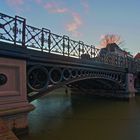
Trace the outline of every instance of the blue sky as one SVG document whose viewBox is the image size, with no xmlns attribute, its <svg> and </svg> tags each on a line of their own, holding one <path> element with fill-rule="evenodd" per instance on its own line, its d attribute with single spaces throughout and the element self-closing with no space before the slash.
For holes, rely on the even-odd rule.
<svg viewBox="0 0 140 140">
<path fill-rule="evenodd" d="M 54 33 L 61 35 L 66 35 L 75 40 L 79 40 L 83 41 L 87 44 L 92 45 L 92 44 L 98 47 L 100 44 L 101 36 L 108 34 L 114 34 L 119 35 L 124 43 L 120 47 L 124 48 L 129 51 L 134 55 L 138 52 L 140 52 L 140 16 L 139 18 L 140 10 L 140 0 L 0 0 L 0 12 L 13 16 L 18 15 L 27 18 L 27 24 L 40 28 L 44 27 L 50 29 Z"/>
</svg>

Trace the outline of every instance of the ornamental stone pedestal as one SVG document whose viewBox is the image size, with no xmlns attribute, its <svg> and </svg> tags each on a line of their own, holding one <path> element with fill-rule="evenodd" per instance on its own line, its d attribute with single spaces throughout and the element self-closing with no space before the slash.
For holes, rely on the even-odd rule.
<svg viewBox="0 0 140 140">
<path fill-rule="evenodd" d="M 26 78 L 26 61 L 24 60 L 15 59 L 7 58 L 0 58 L 0 120 L 4 121 L 4 122 L 9 130 L 22 130 L 26 128 L 28 128 L 28 114 L 32 109 L 33 111 L 34 107 L 32 104 L 28 103 L 27 98 Z M 0 123 L 0 130 L 2 130 L 3 127 Z"/>
</svg>

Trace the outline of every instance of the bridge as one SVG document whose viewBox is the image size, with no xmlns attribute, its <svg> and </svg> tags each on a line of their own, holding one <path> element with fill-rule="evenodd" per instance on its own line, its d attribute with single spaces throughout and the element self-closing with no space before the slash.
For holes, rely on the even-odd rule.
<svg viewBox="0 0 140 140">
<path fill-rule="evenodd" d="M 125 56 L 119 56 L 118 54 L 112 53 L 102 54 L 100 49 L 97 48 L 93 45 L 88 45 L 81 41 L 76 41 L 71 39 L 67 36 L 61 36 L 53 33 L 49 30 L 45 28 L 40 29 L 26 24 L 26 19 L 18 16 L 13 17 L 0 13 L 0 115 L 7 123 L 10 129 L 15 128 L 17 129 L 22 128 L 26 128 L 28 125 L 27 117 L 29 112 L 34 109 L 34 106 L 29 103 L 53 90 L 62 86 L 68 86 L 72 89 L 77 89 L 81 91 L 86 92 L 95 93 L 101 96 L 103 95 L 108 96 L 128 98 L 134 97 L 136 93 L 140 86 L 140 60 L 131 57 Z M 103 94 L 106 92 L 108 94 Z"/>
</svg>

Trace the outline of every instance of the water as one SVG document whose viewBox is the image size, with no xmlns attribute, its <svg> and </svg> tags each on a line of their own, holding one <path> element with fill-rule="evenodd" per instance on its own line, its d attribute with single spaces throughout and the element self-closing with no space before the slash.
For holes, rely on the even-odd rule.
<svg viewBox="0 0 140 140">
<path fill-rule="evenodd" d="M 55 91 L 47 96 L 40 99 L 34 101 L 33 103 L 36 107 L 36 109 L 30 113 L 29 118 L 29 135 L 21 136 L 19 140 L 140 140 L 140 98 L 139 96 L 129 101 L 123 101 L 108 99 L 101 99 L 93 97 L 78 96 L 74 96 L 66 95 L 63 89 L 60 89 Z"/>
</svg>

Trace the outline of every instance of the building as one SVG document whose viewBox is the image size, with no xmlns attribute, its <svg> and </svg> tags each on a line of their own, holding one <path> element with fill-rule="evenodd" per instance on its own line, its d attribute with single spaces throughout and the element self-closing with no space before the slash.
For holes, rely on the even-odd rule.
<svg viewBox="0 0 140 140">
<path fill-rule="evenodd" d="M 133 58 L 137 59 L 140 59 L 140 53 L 137 53 L 135 57 Z"/>
<path fill-rule="evenodd" d="M 117 56 L 126 57 L 131 57 L 132 58 L 133 57 L 130 53 L 126 51 L 121 49 L 116 43 L 110 43 L 109 45 L 108 43 L 106 47 L 101 49 L 100 51 L 100 55 L 105 55 L 109 53 L 110 55 L 110 53 L 115 54 L 119 55 Z"/>
</svg>

